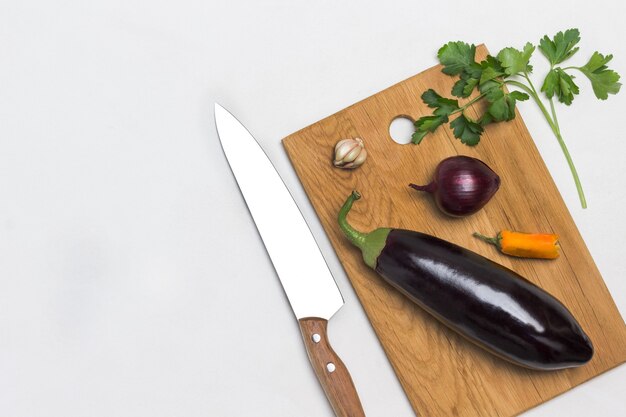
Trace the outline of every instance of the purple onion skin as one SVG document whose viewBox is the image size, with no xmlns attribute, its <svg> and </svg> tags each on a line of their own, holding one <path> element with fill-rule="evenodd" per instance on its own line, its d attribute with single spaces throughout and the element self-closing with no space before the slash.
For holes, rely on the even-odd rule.
<svg viewBox="0 0 626 417">
<path fill-rule="evenodd" d="M 409 184 L 412 188 L 433 194 L 436 204 L 443 213 L 456 217 L 466 216 L 475 213 L 485 206 L 500 187 L 500 177 L 487 165 L 478 159 L 466 156 L 454 156 L 445 159 L 439 163 L 436 169 L 433 181 L 429 184 L 424 186 Z"/>
</svg>

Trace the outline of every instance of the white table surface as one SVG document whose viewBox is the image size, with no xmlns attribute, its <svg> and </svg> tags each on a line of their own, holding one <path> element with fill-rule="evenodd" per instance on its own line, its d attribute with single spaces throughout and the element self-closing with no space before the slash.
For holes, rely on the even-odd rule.
<svg viewBox="0 0 626 417">
<path fill-rule="evenodd" d="M 435 52 L 446 41 L 459 39 L 486 44 L 494 51 L 575 26 L 582 31 L 581 52 L 571 61 L 582 65 L 595 49 L 616 55 L 612 67 L 626 74 L 625 2 L 532 1 L 503 4 L 488 2 L 400 2 L 272 1 L 157 0 L 57 1 L 8 0 L 0 2 L 0 415 L 14 417 L 65 416 L 216 416 L 319 417 L 333 414 L 307 360 L 296 323 L 219 146 L 211 110 L 215 100 L 230 109 L 257 136 L 295 196 L 312 228 L 347 302 L 329 324 L 331 342 L 348 365 L 368 416 L 402 417 L 414 414 L 304 193 L 280 143 L 282 137 L 435 64 Z M 520 110 L 622 314 L 626 313 L 626 186 L 626 143 L 623 126 L 626 91 L 603 102 L 596 100 L 586 79 L 578 77 L 582 92 L 571 107 L 558 106 L 562 129 L 584 183 L 590 209 L 581 210 L 570 174 L 554 137 L 534 104 L 521 103 Z M 529 416 L 624 416 L 625 366 L 597 378 L 525 414 Z M 547 68 L 538 51 L 533 59 L 539 77 Z"/>
</svg>

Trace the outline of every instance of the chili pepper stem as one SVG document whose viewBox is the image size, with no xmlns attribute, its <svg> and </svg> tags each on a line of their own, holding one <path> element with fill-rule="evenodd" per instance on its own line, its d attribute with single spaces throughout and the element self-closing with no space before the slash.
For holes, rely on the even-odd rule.
<svg viewBox="0 0 626 417">
<path fill-rule="evenodd" d="M 498 237 L 488 237 L 474 231 L 473 236 L 478 238 L 499 248 L 500 248 L 500 243 Z"/>
</svg>

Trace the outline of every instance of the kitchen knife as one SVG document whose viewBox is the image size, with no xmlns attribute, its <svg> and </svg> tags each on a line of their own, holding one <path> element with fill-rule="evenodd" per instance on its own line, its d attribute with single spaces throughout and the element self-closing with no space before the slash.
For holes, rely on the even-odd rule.
<svg viewBox="0 0 626 417">
<path fill-rule="evenodd" d="M 310 362 L 337 417 L 359 417 L 364 415 L 360 401 L 348 370 L 329 344 L 327 334 L 327 322 L 343 304 L 343 299 L 311 232 L 293 198 L 269 159 L 255 139 L 233 115 L 216 103 L 214 113 L 219 139 L 232 171 L 298 321 Z"/>
</svg>

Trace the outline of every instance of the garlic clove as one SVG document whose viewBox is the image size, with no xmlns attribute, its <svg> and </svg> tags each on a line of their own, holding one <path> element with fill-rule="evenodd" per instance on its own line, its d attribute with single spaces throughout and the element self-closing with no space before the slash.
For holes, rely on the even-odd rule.
<svg viewBox="0 0 626 417">
<path fill-rule="evenodd" d="M 355 138 L 353 139 L 344 139 L 339 141 L 335 146 L 335 157 L 333 163 L 336 167 L 347 169 L 353 169 L 363 164 L 367 156 L 363 141 L 359 138 Z"/>
<path fill-rule="evenodd" d="M 335 147 L 335 162 L 338 163 L 345 159 L 346 155 L 354 148 L 359 145 L 350 139 L 345 139 L 337 143 Z"/>
<path fill-rule="evenodd" d="M 363 148 L 357 157 L 353 162 L 354 165 L 358 166 L 362 165 L 367 157 L 367 151 Z"/>
<path fill-rule="evenodd" d="M 340 140 L 335 146 L 335 150 L 336 149 L 342 145 L 346 143 L 350 143 L 353 142 L 353 139 L 342 139 L 344 140 Z"/>
<path fill-rule="evenodd" d="M 349 161 L 354 162 L 359 155 L 363 149 L 361 146 L 357 145 L 352 148 L 346 155 L 343 159 L 345 161 Z"/>
</svg>

